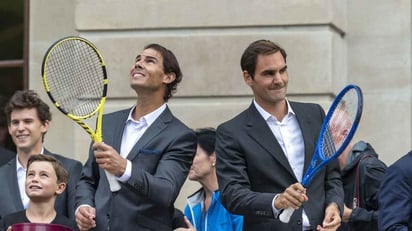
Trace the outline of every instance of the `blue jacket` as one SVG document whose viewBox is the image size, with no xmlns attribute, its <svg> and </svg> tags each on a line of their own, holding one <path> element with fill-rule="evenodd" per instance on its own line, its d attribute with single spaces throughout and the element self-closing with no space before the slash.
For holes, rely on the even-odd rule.
<svg viewBox="0 0 412 231">
<path fill-rule="evenodd" d="M 215 191 L 212 196 L 211 204 L 209 208 L 205 214 L 202 213 L 203 209 L 204 201 L 205 194 L 203 189 L 200 189 L 192 195 L 188 197 L 187 201 L 188 201 L 184 212 L 186 217 L 188 218 L 197 231 L 228 231 L 232 230 L 235 231 L 241 231 L 243 224 L 243 217 L 238 215 L 234 215 L 228 212 L 223 206 L 220 201 L 220 191 Z"/>
</svg>

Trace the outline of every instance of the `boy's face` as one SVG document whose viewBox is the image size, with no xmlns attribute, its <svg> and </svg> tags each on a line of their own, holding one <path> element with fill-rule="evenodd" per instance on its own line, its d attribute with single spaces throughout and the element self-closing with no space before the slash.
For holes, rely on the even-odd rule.
<svg viewBox="0 0 412 231">
<path fill-rule="evenodd" d="M 26 193 L 31 200 L 36 202 L 37 201 L 46 201 L 56 196 L 61 194 L 64 190 L 67 184 L 63 183 L 57 183 L 57 177 L 54 169 L 51 163 L 44 161 L 36 161 L 31 164 L 27 170 L 25 186 Z"/>
</svg>

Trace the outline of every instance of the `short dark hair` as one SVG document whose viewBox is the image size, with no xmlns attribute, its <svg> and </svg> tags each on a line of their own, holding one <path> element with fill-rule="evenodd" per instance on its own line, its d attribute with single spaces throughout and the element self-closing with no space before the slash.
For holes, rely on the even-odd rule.
<svg viewBox="0 0 412 231">
<path fill-rule="evenodd" d="M 194 131 L 197 137 L 198 143 L 199 146 L 206 152 L 208 156 L 212 155 L 215 151 L 216 134 L 216 130 L 213 128 L 201 128 Z"/>
<path fill-rule="evenodd" d="M 164 97 L 164 101 L 167 102 L 173 95 L 177 90 L 177 85 L 181 82 L 182 78 L 182 73 L 177 59 L 173 53 L 173 52 L 162 46 L 158 44 L 150 44 L 146 46 L 145 45 L 144 49 L 153 49 L 160 53 L 163 58 L 163 71 L 167 74 L 174 73 L 176 77 L 174 81 L 168 84 L 167 87 L 166 93 Z"/>
<path fill-rule="evenodd" d="M 280 45 L 276 44 L 271 41 L 267 40 L 258 40 L 253 42 L 245 49 L 245 50 L 242 55 L 241 60 L 240 62 L 242 71 L 247 71 L 248 73 L 252 78 L 253 80 L 254 76 L 257 62 L 258 55 L 268 55 L 273 54 L 279 51 L 280 51 L 286 63 L 286 59 L 287 55 L 286 52 Z"/>
<path fill-rule="evenodd" d="M 25 109 L 30 109 L 35 108 L 38 116 L 41 122 L 44 123 L 47 121 L 51 121 L 52 118 L 49 106 L 41 100 L 39 96 L 35 91 L 31 90 L 18 90 L 13 94 L 5 108 L 6 117 L 9 125 L 10 121 L 12 110 Z"/>
<path fill-rule="evenodd" d="M 52 165 L 57 177 L 57 183 L 66 183 L 67 185 L 68 177 L 68 173 L 66 169 L 63 166 L 61 162 L 52 156 L 40 154 L 35 154 L 37 155 L 31 155 L 28 161 L 27 166 L 27 170 L 33 162 L 48 162 Z"/>
</svg>

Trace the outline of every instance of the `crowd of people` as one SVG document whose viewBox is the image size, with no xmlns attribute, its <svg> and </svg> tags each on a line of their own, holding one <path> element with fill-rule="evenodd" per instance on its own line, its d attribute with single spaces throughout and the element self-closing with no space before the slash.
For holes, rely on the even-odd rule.
<svg viewBox="0 0 412 231">
<path fill-rule="evenodd" d="M 286 52 L 280 45 L 268 40 L 255 40 L 245 49 L 241 57 L 240 63 L 244 83 L 252 89 L 253 97 L 250 106 L 231 119 L 214 128 L 191 129 L 174 116 L 167 103 L 176 91 L 178 85 L 182 80 L 182 73 L 177 58 L 168 48 L 158 44 L 149 44 L 138 52 L 131 66 L 129 80 L 130 86 L 136 93 L 135 104 L 129 108 L 103 115 L 103 141 L 91 144 L 88 159 L 83 165 L 78 161 L 51 152 L 44 147 L 44 139 L 52 120 L 49 106 L 32 90 L 19 90 L 9 99 L 4 108 L 3 134 L 9 135 L 14 145 L 13 149 L 0 148 L 0 176 L 5 184 L 0 190 L 0 230 L 11 230 L 15 223 L 31 223 L 60 224 L 75 230 L 156 230 L 160 231 L 253 230 L 305 231 L 314 230 L 412 230 L 412 168 L 408 167 L 412 160 L 412 151 L 387 168 L 369 143 L 363 141 L 351 142 L 339 157 L 320 170 L 308 186 L 304 187 L 301 183 L 303 175 L 310 164 L 325 115 L 323 108 L 319 104 L 293 101 L 286 97 L 289 79 Z M 174 203 L 186 179 L 200 182 L 201 188 L 187 198 L 187 204 L 183 211 L 175 207 Z M 106 171 L 114 175 L 121 187 L 116 191 L 111 191 L 105 175 Z M 288 208 L 296 209 L 289 222 L 281 222 L 279 216 Z"/>
</svg>

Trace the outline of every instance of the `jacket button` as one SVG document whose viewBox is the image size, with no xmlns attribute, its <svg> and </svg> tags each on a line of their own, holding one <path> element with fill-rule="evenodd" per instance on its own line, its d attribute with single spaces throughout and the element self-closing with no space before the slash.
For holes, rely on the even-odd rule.
<svg viewBox="0 0 412 231">
<path fill-rule="evenodd" d="M 300 225 L 302 224 L 302 220 L 298 219 L 300 220 L 297 220 L 297 224 Z"/>
</svg>

